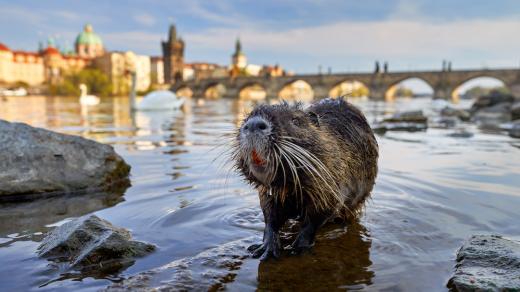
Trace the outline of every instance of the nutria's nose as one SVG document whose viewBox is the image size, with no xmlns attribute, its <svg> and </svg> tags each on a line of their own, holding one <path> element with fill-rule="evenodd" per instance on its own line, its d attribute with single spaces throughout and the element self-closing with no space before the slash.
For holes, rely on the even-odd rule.
<svg viewBox="0 0 520 292">
<path fill-rule="evenodd" d="M 269 127 L 267 121 L 260 117 L 252 117 L 244 124 L 243 129 L 247 132 L 253 133 L 254 132 L 260 132 L 265 133 L 269 131 Z"/>
</svg>

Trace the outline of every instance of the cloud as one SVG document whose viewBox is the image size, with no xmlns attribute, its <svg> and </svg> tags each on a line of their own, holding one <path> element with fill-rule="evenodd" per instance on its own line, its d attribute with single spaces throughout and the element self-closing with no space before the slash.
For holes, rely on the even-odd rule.
<svg viewBox="0 0 520 292">
<path fill-rule="evenodd" d="M 246 51 L 269 52 L 314 56 L 326 59 L 354 56 L 377 58 L 446 58 L 457 55 L 472 55 L 485 57 L 490 54 L 498 56 L 503 59 L 517 58 L 520 47 L 520 39 L 515 37 L 520 26 L 520 18 L 496 20 L 464 20 L 442 23 L 432 23 L 409 20 L 394 20 L 355 22 L 347 21 L 312 27 L 283 30 L 261 30 L 253 28 L 240 29 L 236 28 L 213 28 L 199 33 L 186 35 L 186 39 L 189 45 L 209 49 L 230 49 L 236 36 L 240 35 Z"/>
<path fill-rule="evenodd" d="M 108 33 L 102 35 L 106 48 L 111 51 L 117 50 L 124 51 L 131 50 L 139 54 L 157 54 L 160 50 L 160 42 L 163 35 L 158 33 L 152 33 L 145 31 L 130 31 L 126 32 Z"/>
<path fill-rule="evenodd" d="M 409 19 L 407 20 L 414 19 L 425 18 L 428 16 L 424 16 L 420 9 L 419 4 L 417 1 L 409 0 L 400 0 L 390 14 L 388 18 L 393 19 Z"/>
<path fill-rule="evenodd" d="M 76 20 L 82 17 L 81 16 L 81 15 L 71 11 L 61 10 L 58 10 L 54 11 L 50 11 L 49 14 L 54 15 L 63 19 L 64 20 L 68 21 L 72 20 Z"/>
<path fill-rule="evenodd" d="M 12 21 L 16 23 L 18 20 L 22 19 L 26 22 L 34 25 L 38 25 L 42 23 L 46 18 L 41 14 L 22 8 L 14 6 L 4 6 L 0 11 L 0 19 L 4 22 L 8 22 Z"/>
<path fill-rule="evenodd" d="M 146 26 L 153 26 L 156 22 L 156 18 L 153 16 L 149 14 L 145 13 L 139 13 L 141 14 L 134 15 L 133 19 L 140 24 Z"/>
<path fill-rule="evenodd" d="M 198 0 L 190 0 L 192 1 L 182 2 L 182 9 L 178 9 L 187 15 L 189 15 L 210 22 L 222 25 L 237 27 L 241 26 L 245 24 L 253 24 L 250 19 L 247 18 L 243 15 L 234 9 L 234 6 L 228 3 L 221 1 L 202 2 Z M 211 7 L 206 7 L 209 2 Z"/>
</svg>

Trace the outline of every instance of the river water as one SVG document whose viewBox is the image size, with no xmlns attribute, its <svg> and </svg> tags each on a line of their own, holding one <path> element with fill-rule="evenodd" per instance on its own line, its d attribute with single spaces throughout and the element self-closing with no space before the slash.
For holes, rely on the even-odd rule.
<svg viewBox="0 0 520 292">
<path fill-rule="evenodd" d="M 191 258 L 203 252 L 252 236 L 259 237 L 264 228 L 256 194 L 221 158 L 227 142 L 222 136 L 233 131 L 253 104 L 247 101 L 190 99 L 181 111 L 130 114 L 127 98 L 105 99 L 97 106 L 82 109 L 75 98 L 28 97 L 0 100 L 0 118 L 82 136 L 113 145 L 132 167 L 131 176 L 132 185 L 122 194 L 100 194 L 63 198 L 54 198 L 32 202 L 0 205 L 0 291 L 46 290 L 81 291 L 98 290 L 129 276 L 179 260 Z M 520 142 L 500 132 L 482 130 L 469 123 L 462 123 L 453 128 L 430 128 L 424 132 L 388 132 L 377 137 L 380 148 L 379 173 L 374 191 L 360 218 L 346 227 L 330 225 L 322 229 L 312 252 L 299 256 L 263 263 L 249 257 L 231 271 L 224 285 L 230 290 L 324 290 L 345 289 L 431 291 L 443 291 L 453 269 L 456 250 L 471 234 L 497 234 L 520 239 Z M 118 226 L 128 228 L 136 239 L 158 245 L 157 251 L 141 259 L 119 275 L 82 278 L 37 257 L 35 252 L 43 233 L 68 220 L 88 213 L 94 213 Z M 436 115 L 430 98 L 398 99 L 392 102 L 377 102 L 366 100 L 353 100 L 365 113 L 371 122 L 397 110 L 422 109 L 434 120 Z M 193 275 L 206 273 L 203 265 L 190 271 Z M 464 137 L 451 136 L 462 130 L 471 134 Z M 465 101 L 455 107 L 468 107 L 471 102 Z"/>
</svg>

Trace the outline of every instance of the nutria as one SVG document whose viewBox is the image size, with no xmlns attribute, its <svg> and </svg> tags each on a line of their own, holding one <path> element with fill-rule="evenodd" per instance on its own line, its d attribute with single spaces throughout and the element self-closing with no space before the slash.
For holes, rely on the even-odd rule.
<svg viewBox="0 0 520 292">
<path fill-rule="evenodd" d="M 371 129 L 361 111 L 342 99 L 324 99 L 304 109 L 302 104 L 290 105 L 284 102 L 277 105 L 261 105 L 255 108 L 243 122 L 238 131 L 233 151 L 233 159 L 238 170 L 259 192 L 260 203 L 265 221 L 263 243 L 249 248 L 254 257 L 259 257 L 263 260 L 280 255 L 279 231 L 288 219 L 298 219 L 301 223 L 301 229 L 290 248 L 291 252 L 298 253 L 312 247 L 317 229 L 329 220 L 336 219 L 346 219 L 355 214 L 372 190 L 377 172 L 378 145 Z"/>
</svg>

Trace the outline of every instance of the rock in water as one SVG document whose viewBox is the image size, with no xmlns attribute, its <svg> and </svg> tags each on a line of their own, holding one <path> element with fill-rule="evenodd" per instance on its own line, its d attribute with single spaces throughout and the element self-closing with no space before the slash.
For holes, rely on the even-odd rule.
<svg viewBox="0 0 520 292">
<path fill-rule="evenodd" d="M 511 122 L 511 103 L 499 103 L 492 106 L 480 109 L 474 112 L 473 117 L 472 115 L 472 120 L 483 126 L 497 126 L 502 123 Z"/>
<path fill-rule="evenodd" d="M 514 138 L 520 138 L 520 120 L 513 122 L 511 129 L 509 129 L 509 135 Z"/>
<path fill-rule="evenodd" d="M 428 119 L 421 110 L 417 111 L 412 111 L 397 113 L 391 117 L 385 119 L 378 124 L 374 125 L 373 130 L 377 132 L 394 131 L 408 131 L 412 132 L 417 131 L 425 131 L 428 127 Z"/>
<path fill-rule="evenodd" d="M 448 283 L 448 288 L 457 291 L 520 291 L 520 242 L 509 240 L 496 235 L 474 235 L 462 246 L 457 255 L 457 261 L 455 273 Z"/>
<path fill-rule="evenodd" d="M 112 284 L 102 291 L 108 292 L 137 291 L 224 291 L 227 283 L 232 282 L 245 259 L 249 257 L 246 247 L 260 239 L 256 236 L 252 236 L 225 244 L 217 247 L 206 250 L 195 256 L 181 259 L 172 262 L 166 265 L 134 275 L 120 282 Z"/>
<path fill-rule="evenodd" d="M 155 246 L 145 243 L 131 240 L 131 235 L 126 229 L 115 227 L 109 222 L 94 215 L 89 216 L 84 216 L 59 226 L 48 234 L 38 248 L 38 254 L 43 257 L 55 262 L 68 262 L 72 268 L 84 272 L 109 273 L 121 270 L 133 264 L 136 257 L 142 257 L 155 249 Z"/>
<path fill-rule="evenodd" d="M 475 112 L 481 109 L 491 107 L 501 103 L 507 103 L 511 104 L 514 100 L 513 96 L 509 94 L 505 94 L 497 91 L 493 91 L 487 95 L 482 96 L 478 97 L 474 103 L 473 104 L 471 110 L 471 112 Z"/>
<path fill-rule="evenodd" d="M 469 121 L 471 117 L 471 115 L 468 111 L 461 109 L 457 109 L 450 107 L 445 107 L 440 111 L 440 115 L 444 117 L 456 117 L 463 121 Z"/>
<path fill-rule="evenodd" d="M 120 156 L 116 154 L 112 147 L 83 138 L 54 132 L 20 123 L 11 123 L 0 119 L 0 199 L 8 197 L 14 199 L 47 193 L 59 194 L 80 191 L 98 191 L 122 183 L 128 184 L 128 176 L 130 168 Z"/>
<path fill-rule="evenodd" d="M 511 108 L 512 120 L 520 120 L 520 101 L 516 101 L 518 102 L 513 103 Z"/>
<path fill-rule="evenodd" d="M 421 123 L 427 123 L 427 117 L 423 114 L 422 110 L 417 110 L 419 111 L 410 111 L 397 113 L 395 114 L 391 117 L 384 120 L 384 122 L 400 122 Z"/>
</svg>

